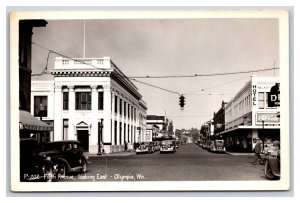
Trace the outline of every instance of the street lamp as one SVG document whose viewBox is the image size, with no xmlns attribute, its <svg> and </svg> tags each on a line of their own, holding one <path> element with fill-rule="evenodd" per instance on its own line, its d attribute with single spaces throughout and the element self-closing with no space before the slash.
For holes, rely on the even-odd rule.
<svg viewBox="0 0 300 203">
<path fill-rule="evenodd" d="M 262 138 L 263 148 L 264 150 L 264 122 L 266 121 L 262 120 Z"/>
<path fill-rule="evenodd" d="M 98 151 L 97 155 L 102 155 L 102 145 L 101 140 L 102 134 L 103 124 L 103 120 L 102 118 L 98 126 Z"/>
</svg>

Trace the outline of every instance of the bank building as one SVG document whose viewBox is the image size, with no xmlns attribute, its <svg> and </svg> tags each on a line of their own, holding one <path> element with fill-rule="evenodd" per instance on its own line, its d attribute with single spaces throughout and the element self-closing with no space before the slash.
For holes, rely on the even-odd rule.
<svg viewBox="0 0 300 203">
<path fill-rule="evenodd" d="M 46 140 L 52 141 L 63 140 L 77 140 L 81 142 L 85 151 L 92 153 L 98 153 L 100 141 L 102 142 L 106 153 L 111 153 L 123 151 L 127 142 L 129 150 L 135 143 L 143 141 L 146 134 L 146 118 L 147 106 L 137 88 L 113 62 L 109 57 L 97 58 L 82 58 L 72 59 L 60 57 L 55 57 L 54 68 L 50 73 L 54 76 L 54 80 L 44 81 L 32 81 L 31 96 L 31 113 L 45 122 L 53 126 L 54 129 Z"/>
</svg>

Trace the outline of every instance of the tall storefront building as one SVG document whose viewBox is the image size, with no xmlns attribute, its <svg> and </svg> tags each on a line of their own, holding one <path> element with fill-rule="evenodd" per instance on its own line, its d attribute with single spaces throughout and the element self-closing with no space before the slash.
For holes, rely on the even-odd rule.
<svg viewBox="0 0 300 203">
<path fill-rule="evenodd" d="M 256 142 L 256 138 L 259 138 L 266 142 L 270 140 L 280 140 L 280 84 L 279 77 L 262 77 L 252 76 L 251 80 L 238 92 L 232 100 L 228 102 L 225 108 L 225 130 L 222 134 L 226 141 L 227 149 L 243 151 L 251 151 Z"/>
<path fill-rule="evenodd" d="M 33 103 L 32 108 L 33 114 L 39 103 L 48 106 L 47 115 L 43 120 L 53 121 L 54 127 L 54 134 L 49 136 L 54 140 L 77 140 L 81 142 L 84 150 L 96 154 L 102 141 L 106 153 L 112 153 L 124 150 L 125 143 L 128 143 L 130 147 L 146 134 L 146 116 L 147 106 L 137 88 L 108 57 L 100 58 L 86 58 L 72 59 L 57 57 L 55 61 L 54 69 L 50 72 L 54 75 L 54 81 L 49 83 L 33 81 L 32 96 Z M 45 85 L 49 87 L 41 87 Z"/>
</svg>

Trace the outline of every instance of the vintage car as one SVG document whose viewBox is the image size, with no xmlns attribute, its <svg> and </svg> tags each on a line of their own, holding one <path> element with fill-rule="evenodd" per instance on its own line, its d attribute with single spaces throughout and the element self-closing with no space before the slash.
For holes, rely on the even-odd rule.
<svg viewBox="0 0 300 203">
<path fill-rule="evenodd" d="M 210 149 L 208 149 L 212 152 L 218 152 L 225 153 L 225 145 L 224 140 L 220 139 L 221 140 L 211 140 Z"/>
<path fill-rule="evenodd" d="M 273 144 L 272 148 L 269 150 L 265 158 L 265 162 L 264 173 L 266 178 L 270 180 L 276 180 L 280 179 L 280 174 L 281 174 L 280 170 L 281 166 L 280 161 L 280 145 L 278 146 Z"/>
<path fill-rule="evenodd" d="M 21 138 L 20 141 L 20 181 L 22 182 L 33 181 L 42 181 L 51 182 L 53 179 L 53 164 L 50 157 L 49 157 L 42 153 L 40 153 L 38 142 L 37 140 L 30 138 Z"/>
<path fill-rule="evenodd" d="M 75 140 L 69 140 L 67 141 L 61 141 L 49 142 L 45 144 L 43 148 L 43 152 L 47 157 L 51 157 L 51 159 L 54 165 L 55 174 L 62 177 L 66 175 L 68 173 L 76 171 L 80 171 L 81 173 L 85 173 L 87 170 L 87 157 L 83 154 L 83 150 L 80 142 L 79 142 Z"/>
<path fill-rule="evenodd" d="M 157 151 L 161 150 L 160 149 L 160 144 L 157 140 L 156 142 L 153 142 L 153 146 L 154 152 Z"/>
<path fill-rule="evenodd" d="M 171 140 L 166 140 L 162 141 L 160 149 L 160 153 L 171 152 L 175 153 L 176 151 L 176 145 L 175 141 Z"/>
<path fill-rule="evenodd" d="M 145 153 L 149 153 L 147 154 L 152 153 L 154 152 L 154 149 L 153 142 L 141 142 L 137 148 L 136 150 L 136 154 Z"/>
</svg>

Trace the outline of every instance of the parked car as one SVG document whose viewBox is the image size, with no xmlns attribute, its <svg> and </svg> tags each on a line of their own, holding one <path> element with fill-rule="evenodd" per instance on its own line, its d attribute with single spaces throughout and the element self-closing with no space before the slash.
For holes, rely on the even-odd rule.
<svg viewBox="0 0 300 203">
<path fill-rule="evenodd" d="M 153 142 L 141 142 L 139 146 L 138 148 L 137 146 L 136 153 L 136 154 L 143 153 L 149 153 L 147 154 L 155 152 L 154 151 Z"/>
<path fill-rule="evenodd" d="M 212 152 L 218 152 L 225 153 L 225 145 L 224 140 L 220 139 L 221 140 L 211 140 L 210 149 L 208 149 Z"/>
<path fill-rule="evenodd" d="M 81 171 L 79 172 L 85 173 L 87 170 L 87 157 L 83 154 L 83 150 L 80 142 L 79 142 L 75 140 L 70 140 L 66 141 L 60 141 L 50 142 L 46 143 L 43 149 L 43 152 L 47 157 L 51 157 L 51 159 L 54 165 L 55 174 L 59 175 L 60 176 L 64 176 L 68 173 L 76 171 Z"/>
<path fill-rule="evenodd" d="M 20 141 L 20 181 L 22 182 L 33 181 L 42 181 L 51 182 L 53 179 L 53 164 L 50 157 L 49 157 L 42 153 L 40 153 L 38 142 L 37 140 L 30 138 L 21 138 Z"/>
<path fill-rule="evenodd" d="M 156 142 L 153 142 L 153 146 L 154 152 L 157 151 L 161 150 L 160 149 L 160 144 L 157 140 Z"/>
<path fill-rule="evenodd" d="M 264 173 L 266 178 L 270 180 L 276 180 L 280 179 L 280 173 L 281 175 L 280 168 L 281 164 L 280 163 L 280 151 L 278 147 L 276 146 L 272 147 L 268 152 L 268 153 L 265 158 L 265 162 Z"/>
<path fill-rule="evenodd" d="M 172 152 L 175 153 L 176 151 L 176 145 L 175 141 L 169 140 L 165 140 L 163 141 L 162 141 L 160 149 L 160 153 L 168 152 Z"/>
</svg>

